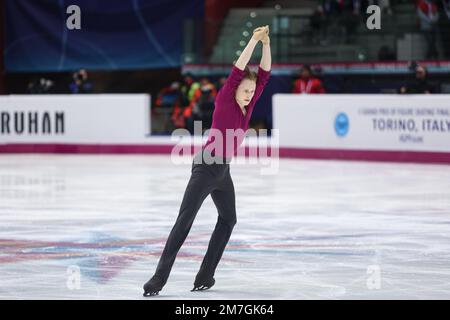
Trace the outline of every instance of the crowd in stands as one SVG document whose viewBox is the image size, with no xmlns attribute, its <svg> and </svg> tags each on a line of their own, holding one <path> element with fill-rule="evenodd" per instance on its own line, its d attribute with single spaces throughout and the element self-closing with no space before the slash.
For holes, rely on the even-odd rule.
<svg viewBox="0 0 450 320">
<path fill-rule="evenodd" d="M 70 79 L 68 81 L 67 87 L 61 92 L 74 94 L 83 93 L 91 93 L 93 90 L 93 84 L 89 77 L 88 73 L 86 69 L 80 69 L 72 74 Z M 55 81 L 52 80 L 45 77 L 41 77 L 39 78 L 35 78 L 28 83 L 26 90 L 27 93 L 32 94 L 46 94 L 53 93 L 56 85 Z"/>
<path fill-rule="evenodd" d="M 336 35 L 347 43 L 354 43 L 357 30 L 357 26 L 366 16 L 366 8 L 371 5 L 378 5 L 384 14 L 393 15 L 393 4 L 415 2 L 418 22 L 427 44 L 426 59 L 433 59 L 443 58 L 439 53 L 438 43 L 441 43 L 444 56 L 450 58 L 450 0 L 321 0 L 319 6 L 311 18 L 311 25 L 316 36 L 315 41 L 325 45 L 333 38 L 337 38 L 334 33 L 338 29 L 342 30 L 342 34 Z M 161 89 L 152 104 L 152 117 L 158 120 L 161 132 L 169 132 L 177 128 L 185 128 L 194 134 L 194 124 L 196 120 L 201 120 L 203 131 L 211 127 L 214 108 L 214 99 L 226 80 L 225 76 L 213 82 L 206 77 L 196 79 L 187 73 L 181 81 L 176 81 Z M 428 79 L 428 72 L 424 66 L 413 63 L 411 67 L 411 79 L 405 78 L 405 83 L 397 89 L 399 94 L 418 93 L 436 93 L 440 91 Z M 327 91 L 320 78 L 309 65 L 304 65 L 299 71 L 297 77 L 292 80 L 291 93 L 298 94 L 323 94 Z M 66 91 L 75 94 L 93 92 L 93 85 L 86 70 L 82 69 L 72 74 Z M 27 93 L 51 93 L 55 83 L 51 80 L 43 77 L 34 79 L 28 84 Z M 396 60 L 395 54 L 385 51 L 381 56 L 380 60 Z"/>
<path fill-rule="evenodd" d="M 313 42 L 327 45 L 333 41 L 343 41 L 345 43 L 354 43 L 356 38 L 358 27 L 364 19 L 368 17 L 366 11 L 368 6 L 373 5 L 379 6 L 384 14 L 393 15 L 392 3 L 409 3 L 416 1 L 417 22 L 424 36 L 427 46 L 426 59 L 439 59 L 438 44 L 441 43 L 443 48 L 443 56 L 450 58 L 450 0 L 321 0 L 319 6 L 311 18 L 311 25 L 313 32 Z M 396 58 L 391 57 L 393 61 Z"/>
<path fill-rule="evenodd" d="M 204 77 L 198 81 L 191 75 L 186 75 L 182 82 L 174 82 L 170 85 L 161 89 L 158 94 L 152 110 L 152 115 L 157 117 L 165 114 L 165 117 L 158 119 L 163 125 L 160 131 L 167 132 L 177 128 L 184 128 L 189 130 L 193 135 L 194 131 L 194 121 L 198 120 L 202 122 L 202 128 L 203 132 L 211 127 L 212 123 L 212 116 L 214 109 L 214 99 L 226 79 L 225 77 L 219 78 L 217 82 L 213 83 L 208 78 Z M 422 65 L 412 62 L 410 66 L 411 76 L 405 77 L 404 84 L 399 87 L 397 91 L 400 94 L 425 94 L 438 93 L 437 85 L 429 81 L 427 69 Z M 292 84 L 290 92 L 296 94 L 325 94 L 326 90 L 319 76 L 316 75 L 312 67 L 308 65 L 303 65 L 299 71 L 297 76 L 292 80 Z"/>
<path fill-rule="evenodd" d="M 221 88 L 224 83 L 226 78 L 220 78 L 216 83 L 212 83 L 208 78 L 204 77 L 197 81 L 190 75 L 186 75 L 182 82 L 174 82 L 170 85 L 161 89 L 158 94 L 155 102 L 155 106 L 152 111 L 153 115 L 157 117 L 162 115 L 162 118 L 164 130 L 170 130 L 170 128 L 186 128 L 193 134 L 195 121 L 202 121 L 202 125 L 203 131 L 211 127 L 212 123 L 212 114 L 214 110 L 214 103 L 217 92 Z"/>
<path fill-rule="evenodd" d="M 366 15 L 367 7 L 371 5 L 378 5 L 382 11 L 388 14 L 392 14 L 390 0 L 321 0 L 319 5 L 312 17 L 311 24 L 315 35 L 319 35 L 312 40 L 320 43 L 323 45 L 327 45 L 332 38 L 339 39 L 344 39 L 344 43 L 353 43 L 355 39 L 357 28 Z M 342 34 L 335 34 L 340 32 L 342 30 Z"/>
<path fill-rule="evenodd" d="M 427 45 L 427 59 L 434 59 L 439 58 L 438 50 L 437 46 L 439 42 L 437 38 L 441 37 L 441 44 L 442 42 L 445 57 L 450 57 L 450 0 L 443 0 L 439 1 L 433 0 L 417 0 L 417 13 L 420 23 L 420 28 L 425 37 Z"/>
<path fill-rule="evenodd" d="M 93 84 L 92 83 L 89 79 L 87 71 L 84 69 L 80 69 L 79 71 L 75 72 L 72 76 L 72 80 L 69 85 L 69 88 L 70 92 L 74 94 L 79 93 L 91 93 L 93 88 Z"/>
</svg>

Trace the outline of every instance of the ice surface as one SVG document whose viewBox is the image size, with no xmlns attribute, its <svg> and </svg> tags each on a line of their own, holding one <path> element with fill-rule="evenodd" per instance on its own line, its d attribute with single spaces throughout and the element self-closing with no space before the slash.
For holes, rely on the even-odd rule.
<svg viewBox="0 0 450 320">
<path fill-rule="evenodd" d="M 216 273 L 216 285 L 209 291 L 191 293 L 193 281 L 207 247 L 217 216 L 213 201 L 208 197 L 199 212 L 189 236 L 176 261 L 167 285 L 156 299 L 429 299 L 450 299 L 450 166 L 388 163 L 298 160 L 281 159 L 278 175 L 261 175 L 258 165 L 230 165 L 236 192 L 238 221 Z M 190 173 L 190 164 L 176 165 L 165 155 L 1 155 L 0 160 L 0 299 L 142 299 L 142 285 L 153 273 L 166 238 L 175 220 Z"/>
</svg>

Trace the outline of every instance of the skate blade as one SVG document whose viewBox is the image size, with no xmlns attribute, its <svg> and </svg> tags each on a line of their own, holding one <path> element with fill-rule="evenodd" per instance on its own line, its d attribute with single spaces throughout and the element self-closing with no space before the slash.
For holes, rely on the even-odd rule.
<svg viewBox="0 0 450 320">
<path fill-rule="evenodd" d="M 148 297 L 155 296 L 159 295 L 159 291 L 156 291 L 152 292 L 144 292 L 143 295 L 144 297 Z"/>
<path fill-rule="evenodd" d="M 201 285 L 203 286 L 195 287 L 191 290 L 191 292 L 198 291 L 202 291 L 207 290 L 212 287 Z"/>
</svg>

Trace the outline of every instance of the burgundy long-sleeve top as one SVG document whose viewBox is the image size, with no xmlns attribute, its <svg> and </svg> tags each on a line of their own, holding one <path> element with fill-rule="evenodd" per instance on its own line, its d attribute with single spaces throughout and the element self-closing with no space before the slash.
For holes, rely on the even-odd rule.
<svg viewBox="0 0 450 320">
<path fill-rule="evenodd" d="M 231 159 L 236 153 L 238 148 L 244 139 L 248 129 L 249 123 L 254 107 L 270 77 L 270 71 L 266 71 L 259 67 L 258 68 L 257 78 L 255 92 L 250 102 L 246 107 L 246 115 L 244 115 L 235 98 L 235 94 L 238 87 L 245 75 L 244 71 L 239 69 L 234 65 L 231 72 L 223 86 L 218 93 L 215 100 L 215 108 L 213 114 L 211 129 L 216 129 L 220 131 L 221 137 L 214 132 L 216 130 L 210 130 L 207 142 L 204 147 L 206 150 L 210 151 L 212 155 Z M 233 131 L 229 137 L 228 141 L 234 141 L 234 143 L 227 143 L 227 129 L 232 129 Z M 216 143 L 216 139 L 221 138 L 221 145 Z M 239 129 L 243 131 L 234 131 Z M 233 140 L 233 132 L 235 132 Z"/>
</svg>

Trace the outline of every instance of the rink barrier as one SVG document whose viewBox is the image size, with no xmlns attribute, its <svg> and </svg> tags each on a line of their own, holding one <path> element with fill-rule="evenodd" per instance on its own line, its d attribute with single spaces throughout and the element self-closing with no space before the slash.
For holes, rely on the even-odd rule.
<svg viewBox="0 0 450 320">
<path fill-rule="evenodd" d="M 279 147 L 278 155 L 282 158 L 405 162 L 450 164 L 450 95 L 307 95 L 277 94 L 273 96 L 274 106 L 273 111 L 274 123 L 273 136 L 268 140 L 252 137 L 246 138 L 244 144 L 247 155 L 256 153 L 251 150 L 270 145 Z M 0 153 L 95 154 L 170 154 L 177 143 L 175 137 L 151 135 L 150 116 L 150 96 L 141 94 L 95 94 L 89 95 L 13 95 L 0 97 Z M 12 129 L 16 113 L 27 117 L 24 123 L 33 128 L 38 127 L 37 133 L 30 134 L 30 129 L 20 132 L 3 133 Z M 191 155 L 202 142 L 195 139 L 184 144 L 191 145 Z M 404 133 L 399 128 L 405 124 L 413 124 L 414 130 Z M 396 127 L 389 130 L 382 130 L 389 119 Z M 377 114 L 377 126 L 374 122 L 373 114 Z"/>
<path fill-rule="evenodd" d="M 274 94 L 273 99 L 273 124 L 277 143 L 283 150 L 279 152 L 282 157 L 303 158 L 407 162 L 432 163 L 450 163 L 450 95 L 347 95 L 331 95 Z"/>
</svg>

